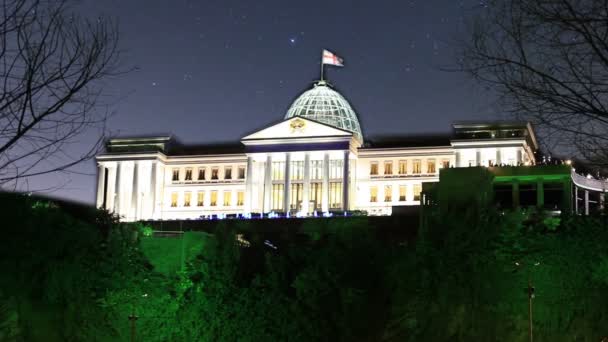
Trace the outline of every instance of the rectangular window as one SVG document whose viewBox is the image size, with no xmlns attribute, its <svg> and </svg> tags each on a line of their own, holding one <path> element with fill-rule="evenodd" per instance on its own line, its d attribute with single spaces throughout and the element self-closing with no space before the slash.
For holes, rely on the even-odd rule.
<svg viewBox="0 0 608 342">
<path fill-rule="evenodd" d="M 422 185 L 420 184 L 414 184 L 413 188 L 414 196 L 414 201 L 420 201 L 420 196 L 422 188 Z"/>
<path fill-rule="evenodd" d="M 232 179 L 232 167 L 228 166 L 227 165 L 224 169 L 224 178 L 225 180 L 229 180 Z"/>
<path fill-rule="evenodd" d="M 329 165 L 330 180 L 331 179 L 341 179 L 343 176 L 343 160 L 330 160 Z"/>
<path fill-rule="evenodd" d="M 399 167 L 398 171 L 399 175 L 403 175 L 407 174 L 407 161 L 405 160 L 400 160 L 399 163 Z"/>
<path fill-rule="evenodd" d="M 290 186 L 290 209 L 293 210 L 301 210 L 302 205 L 303 191 L 303 184 L 301 183 L 292 183 Z"/>
<path fill-rule="evenodd" d="M 238 191 L 237 194 L 237 206 L 243 206 L 244 204 L 244 198 L 245 194 L 244 191 Z"/>
<path fill-rule="evenodd" d="M 321 160 L 314 160 L 312 161 L 311 162 L 311 179 L 318 180 L 323 179 L 323 161 Z"/>
<path fill-rule="evenodd" d="M 186 170 L 185 177 L 185 181 L 192 181 L 192 168 L 187 168 Z"/>
<path fill-rule="evenodd" d="M 214 180 L 218 180 L 219 174 L 219 168 L 217 167 L 213 167 L 211 171 L 211 179 Z"/>
<path fill-rule="evenodd" d="M 338 209 L 342 208 L 342 182 L 330 182 L 329 187 L 329 200 L 330 208 L 333 209 Z"/>
<path fill-rule="evenodd" d="M 272 180 L 277 181 L 284 180 L 285 162 L 272 162 Z"/>
<path fill-rule="evenodd" d="M 413 160 L 413 171 L 412 169 L 413 174 L 420 174 L 421 172 L 421 160 L 417 159 L 418 160 Z"/>
<path fill-rule="evenodd" d="M 407 191 L 406 185 L 400 185 L 399 188 L 399 201 L 402 202 L 406 201 L 406 189 Z"/>
<path fill-rule="evenodd" d="M 206 172 L 206 168 L 202 167 L 201 166 L 198 170 L 198 180 L 205 180 Z"/>
<path fill-rule="evenodd" d="M 210 202 L 210 206 L 215 206 L 217 205 L 217 201 L 218 193 L 216 190 L 212 190 L 210 196 L 211 194 Z"/>
<path fill-rule="evenodd" d="M 177 192 L 173 192 L 171 195 L 171 207 L 177 207 L 178 203 L 178 194 Z"/>
<path fill-rule="evenodd" d="M 386 161 L 388 162 L 384 162 L 384 175 L 392 175 L 393 173 L 392 165 L 393 167 L 392 161 Z"/>
<path fill-rule="evenodd" d="M 245 179 L 245 166 L 239 166 L 238 171 L 238 179 Z"/>
<path fill-rule="evenodd" d="M 392 200 L 392 186 L 390 185 L 385 185 L 384 188 L 384 202 L 391 202 Z"/>
<path fill-rule="evenodd" d="M 180 172 L 179 168 L 173 168 L 172 173 L 172 181 L 179 181 L 179 170 Z"/>
<path fill-rule="evenodd" d="M 371 162 L 370 167 L 370 175 L 378 175 L 378 163 L 376 162 Z"/>
<path fill-rule="evenodd" d="M 185 192 L 184 195 L 184 202 L 183 206 L 185 207 L 189 207 L 191 203 L 191 192 Z"/>
<path fill-rule="evenodd" d="M 442 167 L 445 168 L 449 168 L 450 166 L 450 160 L 446 159 L 445 158 L 442 162 Z"/>
<path fill-rule="evenodd" d="M 226 206 L 230 206 L 232 205 L 231 196 L 232 192 L 230 191 L 224 191 L 224 198 L 223 205 Z"/>
<path fill-rule="evenodd" d="M 309 199 L 312 204 L 310 205 L 310 209 L 313 210 L 321 210 L 322 208 L 322 183 L 318 182 L 315 182 L 310 184 L 310 190 Z"/>
<path fill-rule="evenodd" d="M 428 160 L 427 161 L 427 173 L 431 174 L 436 172 L 436 164 L 434 159 L 430 159 Z"/>
<path fill-rule="evenodd" d="M 283 210 L 283 202 L 284 188 L 284 184 L 273 184 L 272 187 L 272 210 Z"/>
<path fill-rule="evenodd" d="M 292 161 L 290 167 L 291 167 L 290 172 L 290 176 L 291 180 L 303 180 L 304 176 L 304 161 Z"/>
<path fill-rule="evenodd" d="M 204 206 L 204 191 L 199 191 L 197 194 L 197 206 L 201 207 Z"/>
<path fill-rule="evenodd" d="M 376 186 L 372 186 L 371 188 L 370 186 L 370 202 L 374 203 L 377 202 L 377 196 L 378 190 Z"/>
</svg>

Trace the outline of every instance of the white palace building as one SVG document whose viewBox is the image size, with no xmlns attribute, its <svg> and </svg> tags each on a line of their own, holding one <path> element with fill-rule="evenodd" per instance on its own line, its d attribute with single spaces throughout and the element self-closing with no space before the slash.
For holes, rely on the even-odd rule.
<svg viewBox="0 0 608 342">
<path fill-rule="evenodd" d="M 408 137 L 371 141 L 365 140 L 357 115 L 347 100 L 326 82 L 320 81 L 295 100 L 282 120 L 243 137 L 236 145 L 185 146 L 170 137 L 118 138 L 108 140 L 106 151 L 96 157 L 98 172 L 96 205 L 120 215 L 124 221 L 146 220 L 195 219 L 209 217 L 264 215 L 282 215 L 303 216 L 360 210 L 372 215 L 390 215 L 395 207 L 419 205 L 422 182 L 438 182 L 440 168 L 455 167 L 534 164 L 537 145 L 533 130 L 529 124 L 518 122 L 454 123 L 450 135 L 429 137 Z"/>
</svg>

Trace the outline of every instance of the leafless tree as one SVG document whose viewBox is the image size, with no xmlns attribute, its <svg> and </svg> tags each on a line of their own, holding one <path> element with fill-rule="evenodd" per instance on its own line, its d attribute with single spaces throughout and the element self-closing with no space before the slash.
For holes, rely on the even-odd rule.
<svg viewBox="0 0 608 342">
<path fill-rule="evenodd" d="M 97 132 L 104 127 L 107 111 L 101 107 L 103 80 L 117 73 L 118 39 L 114 23 L 102 18 L 91 20 L 83 19 L 73 13 L 68 0 L 0 0 L 0 188 L 14 187 L 31 177 L 54 172 L 68 172 L 75 165 L 94 156 L 103 142 L 103 134 L 80 155 L 69 155 L 67 147 L 73 144 L 79 144 L 83 133 Z"/>
<path fill-rule="evenodd" d="M 608 33 L 608 0 L 489 0 L 472 22 L 470 39 L 463 42 L 459 57 L 460 67 L 484 85 L 497 93 L 502 110 L 535 123 L 544 139 L 551 147 L 576 153 L 578 157 L 601 167 L 608 166 Z"/>
</svg>

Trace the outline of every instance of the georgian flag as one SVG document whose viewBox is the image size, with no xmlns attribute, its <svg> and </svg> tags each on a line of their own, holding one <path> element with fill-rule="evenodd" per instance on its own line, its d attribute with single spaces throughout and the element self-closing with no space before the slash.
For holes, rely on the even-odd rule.
<svg viewBox="0 0 608 342">
<path fill-rule="evenodd" d="M 339 57 L 333 53 L 327 50 L 323 50 L 322 57 L 322 63 L 324 64 L 338 66 L 343 67 L 343 59 Z"/>
</svg>

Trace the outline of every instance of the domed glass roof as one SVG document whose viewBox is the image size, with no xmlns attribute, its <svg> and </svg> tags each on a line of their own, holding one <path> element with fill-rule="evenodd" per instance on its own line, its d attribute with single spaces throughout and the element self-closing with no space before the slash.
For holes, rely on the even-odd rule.
<svg viewBox="0 0 608 342">
<path fill-rule="evenodd" d="M 360 142 L 363 143 L 363 137 L 359 122 L 356 114 L 348 102 L 341 94 L 334 90 L 324 81 L 319 81 L 310 89 L 301 94 L 293 103 L 285 115 L 285 119 L 295 116 L 307 118 L 317 121 L 342 129 L 353 132 Z"/>
</svg>

